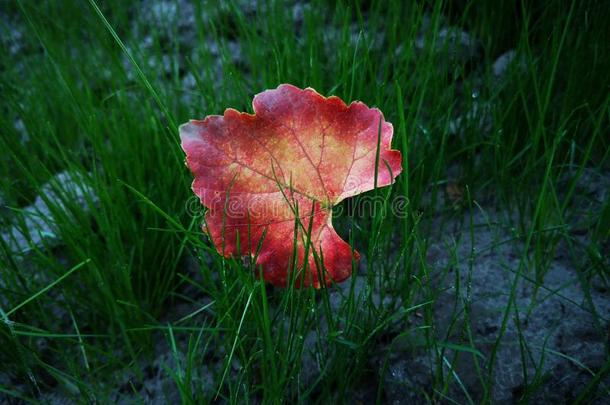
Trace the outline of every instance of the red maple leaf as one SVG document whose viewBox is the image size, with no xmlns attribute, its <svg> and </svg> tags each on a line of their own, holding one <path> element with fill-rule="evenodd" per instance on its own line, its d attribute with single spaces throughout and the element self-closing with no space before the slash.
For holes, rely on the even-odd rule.
<svg viewBox="0 0 610 405">
<path fill-rule="evenodd" d="M 375 172 L 378 187 L 389 185 L 402 169 L 400 152 L 391 149 L 392 125 L 385 121 L 381 112 L 357 101 L 348 106 L 337 96 L 325 98 L 310 87 L 304 90 L 284 83 L 276 89 L 265 91 L 255 96 L 253 101 L 254 115 L 228 108 L 222 116 L 207 116 L 204 121 L 194 120 L 180 126 L 180 135 L 188 166 L 194 174 L 193 190 L 207 209 L 205 228 L 220 254 L 256 257 L 256 266 L 261 265 L 264 279 L 274 285 L 285 286 L 290 279 L 291 269 L 306 270 L 297 274 L 297 285 L 312 285 L 319 289 L 321 279 L 326 284 L 343 280 L 350 276 L 353 260 L 359 260 L 359 254 L 337 235 L 332 225 L 332 207 L 344 199 L 375 188 Z"/>
</svg>

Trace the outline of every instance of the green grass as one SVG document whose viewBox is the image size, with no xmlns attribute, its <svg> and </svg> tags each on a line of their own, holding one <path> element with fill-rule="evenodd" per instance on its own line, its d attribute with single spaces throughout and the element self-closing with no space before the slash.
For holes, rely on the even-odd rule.
<svg viewBox="0 0 610 405">
<path fill-rule="evenodd" d="M 35 3 L 22 0 L 1 6 L 23 33 L 21 51 L 12 55 L 9 41 L 0 48 L 0 190 L 6 206 L 0 213 L 0 223 L 5 229 L 22 221 L 20 209 L 34 202 L 44 183 L 63 170 L 80 173 L 97 195 L 83 207 L 71 198 L 70 189 L 56 190 L 64 202 L 46 197 L 61 245 L 34 248 L 25 255 L 15 254 L 0 238 L 0 369 L 21 384 L 0 385 L 0 396 L 36 402 L 50 389 L 81 402 L 111 403 L 118 388 L 135 397 L 162 343 L 169 351 L 162 371 L 173 381 L 183 403 L 226 402 L 342 401 L 363 384 L 373 384 L 374 399 L 383 403 L 387 395 L 383 377 L 394 350 L 433 350 L 432 385 L 423 395 L 433 402 L 452 402 L 450 386 L 463 394 L 457 402 L 491 403 L 501 334 L 528 313 L 517 300 L 517 283 L 531 281 L 539 298 L 551 294 L 544 282 L 556 249 L 568 249 L 578 273 L 578 285 L 588 298 L 582 305 L 593 312 L 601 341 L 609 315 L 596 313 L 589 294 L 591 277 L 603 277 L 608 288 L 610 201 L 583 205 L 579 189 L 586 176 L 608 176 L 610 107 L 607 25 L 608 7 L 603 2 L 555 1 L 543 6 L 517 6 L 511 1 L 462 1 L 451 6 L 433 2 L 312 2 L 295 32 L 291 6 L 268 0 L 251 15 L 236 4 L 210 1 L 195 5 L 196 14 L 188 24 L 194 46 L 181 41 L 185 27 L 168 20 L 147 26 L 134 23 L 147 6 L 120 1 L 63 1 Z M 201 234 L 201 216 L 193 216 L 189 174 L 178 141 L 177 124 L 233 108 L 250 111 L 253 94 L 286 82 L 379 107 L 395 128 L 394 147 L 403 151 L 404 171 L 391 188 L 375 190 L 386 202 L 399 195 L 409 199 L 405 218 L 382 215 L 386 205 L 367 216 L 353 215 L 362 198 L 344 202 L 345 213 L 335 220 L 338 231 L 366 258 L 366 272 L 345 282 L 345 288 L 279 289 L 263 285 L 255 275 L 258 270 L 238 259 L 223 259 Z M 450 272 L 427 261 L 428 250 L 457 218 L 470 218 L 463 235 L 472 245 L 478 231 L 471 218 L 481 210 L 480 201 L 496 208 L 505 219 L 498 227 L 510 228 L 514 239 L 494 243 L 519 245 L 518 267 L 511 269 L 512 283 L 498 336 L 484 355 L 472 336 L 467 285 L 457 286 L 455 309 L 445 335 L 433 305 L 444 292 L 436 281 Z M 448 25 L 462 27 L 480 41 L 477 61 L 449 57 L 438 33 Z M 608 373 L 608 344 L 605 340 L 606 366 L 591 371 L 590 383 L 573 389 L 578 400 L 594 395 Z M 453 367 L 462 357 L 473 360 L 480 394 L 474 398 Z M 490 67 L 497 56 L 514 48 L 518 59 L 502 80 L 494 79 Z M 464 121 L 458 134 L 450 133 L 453 119 L 484 105 L 490 121 L 484 130 L 477 119 Z M 527 403 L 546 382 L 540 365 L 522 390 L 521 399 Z M 311 346 L 322 371 L 303 382 L 301 360 Z M 474 262 L 475 252 L 463 257 L 455 246 L 447 246 L 452 264 Z M 445 198 L 448 184 L 457 184 L 464 196 L 453 204 Z M 524 363 L 531 349 L 523 334 L 519 341 Z M 413 42 L 426 25 L 424 46 L 417 50 Z M 14 126 L 18 119 L 27 127 L 28 141 Z M 196 87 L 185 88 L 182 78 L 192 73 Z M 230 55 L 235 42 L 242 48 L 239 59 Z M 10 27 L 2 22 L 3 38 Z M 365 288 L 354 288 L 361 278 Z"/>
</svg>

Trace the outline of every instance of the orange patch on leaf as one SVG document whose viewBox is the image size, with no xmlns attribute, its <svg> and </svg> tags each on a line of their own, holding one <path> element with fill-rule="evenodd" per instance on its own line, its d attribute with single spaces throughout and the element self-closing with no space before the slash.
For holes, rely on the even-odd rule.
<svg viewBox="0 0 610 405">
<path fill-rule="evenodd" d="M 194 174 L 193 190 L 207 209 L 206 228 L 219 253 L 227 257 L 235 255 L 256 257 L 256 266 L 262 266 L 264 280 L 278 286 L 286 286 L 290 279 L 291 268 L 306 272 L 297 274 L 297 285 L 320 287 L 321 283 L 341 282 L 350 276 L 353 262 L 360 257 L 335 231 L 332 225 L 332 207 L 344 199 L 373 189 L 375 184 L 375 165 L 379 138 L 379 166 L 377 172 L 377 187 L 389 185 L 402 170 L 401 152 L 391 149 L 393 126 L 385 121 L 381 112 L 357 101 L 347 106 L 338 96 L 324 97 L 311 88 L 303 89 L 284 83 L 276 89 L 265 91 L 255 96 L 253 101 L 254 115 L 227 109 L 223 116 L 207 116 L 204 121 L 194 120 L 180 126 L 180 135 L 188 166 Z"/>
</svg>

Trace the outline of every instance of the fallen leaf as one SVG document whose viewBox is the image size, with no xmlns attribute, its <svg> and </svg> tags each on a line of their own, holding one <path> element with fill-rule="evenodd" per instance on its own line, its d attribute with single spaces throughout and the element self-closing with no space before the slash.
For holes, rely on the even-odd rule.
<svg viewBox="0 0 610 405">
<path fill-rule="evenodd" d="M 391 149 L 392 125 L 385 121 L 381 112 L 357 101 L 347 106 L 338 96 L 324 97 L 311 88 L 303 90 L 285 83 L 276 89 L 268 90 L 255 96 L 253 102 L 254 114 L 242 113 L 230 108 L 221 116 L 207 116 L 204 121 L 194 120 L 180 126 L 180 135 L 188 166 L 195 177 L 192 188 L 208 211 L 205 218 L 206 230 L 220 254 L 229 257 L 233 255 L 256 257 L 256 266 L 262 266 L 264 280 L 278 286 L 287 286 L 292 269 L 305 270 L 302 283 L 297 279 L 297 285 L 320 287 L 321 283 L 339 282 L 350 276 L 353 261 L 360 257 L 335 231 L 332 225 L 332 207 L 343 200 L 374 188 L 377 143 L 380 139 L 377 187 L 388 186 L 401 171 L 401 152 Z"/>
</svg>

